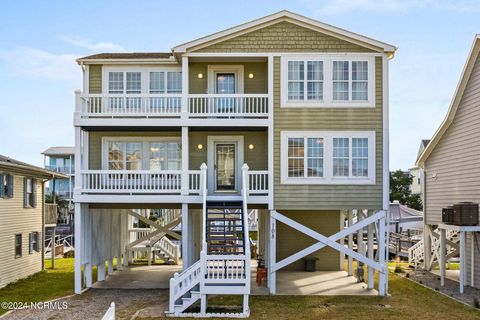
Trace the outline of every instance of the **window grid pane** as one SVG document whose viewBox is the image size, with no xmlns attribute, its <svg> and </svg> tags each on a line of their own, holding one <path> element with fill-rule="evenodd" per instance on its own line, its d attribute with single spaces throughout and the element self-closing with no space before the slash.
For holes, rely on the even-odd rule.
<svg viewBox="0 0 480 320">
<path fill-rule="evenodd" d="M 180 72 L 168 72 L 167 75 L 167 92 L 170 93 L 181 93 L 182 91 L 182 73 Z"/>
<path fill-rule="evenodd" d="M 323 100 L 323 61 L 307 61 L 307 100 Z"/>
<path fill-rule="evenodd" d="M 307 138 L 307 145 L 308 146 L 307 153 L 307 177 L 323 177 L 323 170 L 324 144 L 323 138 Z"/>
<path fill-rule="evenodd" d="M 368 138 L 352 138 L 352 175 L 356 177 L 368 177 Z"/>
<path fill-rule="evenodd" d="M 129 170 L 141 170 L 142 156 L 142 144 L 138 142 L 128 142 L 130 143 L 126 143 L 126 169 Z"/>
<path fill-rule="evenodd" d="M 364 101 L 368 100 L 368 61 L 352 61 L 352 100 L 360 101 Z"/>
<path fill-rule="evenodd" d="M 165 91 L 165 76 L 164 72 L 150 72 L 150 76 L 149 89 L 151 94 L 155 94 L 164 93 Z"/>
<path fill-rule="evenodd" d="M 127 72 L 126 75 L 126 93 L 131 94 L 137 94 L 141 93 L 141 73 L 139 72 Z"/>
<path fill-rule="evenodd" d="M 288 138 L 288 177 L 304 177 L 304 138 Z"/>
<path fill-rule="evenodd" d="M 112 94 L 119 93 L 123 93 L 124 88 L 123 77 L 123 72 L 109 72 L 109 93 Z"/>
<path fill-rule="evenodd" d="M 304 100 L 304 61 L 288 61 L 288 100 Z"/>
<path fill-rule="evenodd" d="M 125 143 L 112 142 L 108 142 L 108 170 L 120 170 L 124 169 L 124 153 Z"/>
<path fill-rule="evenodd" d="M 333 99 L 340 101 L 348 101 L 349 97 L 349 61 L 333 61 Z"/>
<path fill-rule="evenodd" d="M 333 176 L 338 177 L 349 177 L 349 138 L 333 138 Z"/>
</svg>

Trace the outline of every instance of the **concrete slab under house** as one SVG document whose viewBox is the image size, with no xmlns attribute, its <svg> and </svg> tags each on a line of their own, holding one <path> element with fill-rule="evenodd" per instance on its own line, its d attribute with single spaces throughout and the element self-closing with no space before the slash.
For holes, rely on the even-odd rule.
<svg viewBox="0 0 480 320">
<path fill-rule="evenodd" d="M 388 63 L 396 50 L 394 46 L 287 11 L 282 11 L 178 46 L 167 53 L 102 53 L 77 59 L 83 73 L 83 90 L 75 91 L 75 237 L 76 241 L 75 292 L 79 294 L 90 287 L 169 287 L 168 316 L 223 317 L 248 317 L 250 294 L 349 295 L 388 295 L 388 148 Z M 237 312 L 219 313 L 207 303 L 210 295 L 239 295 L 244 299 Z M 98 279 L 92 279 L 93 266 L 98 267 Z M 155 265 L 158 259 L 169 262 L 166 266 Z M 354 259 L 362 267 L 353 270 Z M 374 287 L 374 274 L 378 274 L 378 285 Z M 145 266 L 135 265 L 143 258 Z"/>
</svg>

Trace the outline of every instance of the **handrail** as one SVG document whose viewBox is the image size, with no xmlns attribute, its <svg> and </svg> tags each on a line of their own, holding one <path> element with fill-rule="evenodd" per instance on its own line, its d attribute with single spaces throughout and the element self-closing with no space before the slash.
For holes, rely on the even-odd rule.
<svg viewBox="0 0 480 320">
<path fill-rule="evenodd" d="M 169 300 L 169 311 L 173 312 L 175 308 L 175 302 L 179 299 L 186 293 L 199 283 L 202 278 L 204 274 L 203 266 L 205 261 L 202 258 L 196 262 L 181 273 L 182 274 L 175 273 L 173 278 L 170 279 Z"/>
<path fill-rule="evenodd" d="M 249 172 L 248 174 L 249 169 L 248 165 L 245 163 L 242 167 L 242 190 L 243 204 L 243 208 L 244 238 L 245 240 L 249 238 L 248 221 L 248 207 L 247 203 L 249 190 L 248 185 Z M 250 255 L 250 246 L 249 246 L 245 244 L 245 252 L 249 257 Z"/>
<path fill-rule="evenodd" d="M 203 202 L 202 211 L 202 217 L 203 229 L 204 229 L 202 233 L 202 251 L 207 252 L 206 231 L 207 228 L 206 223 L 206 216 L 207 210 L 206 212 L 207 192 L 208 192 L 207 187 L 207 165 L 203 162 L 200 168 L 201 170 L 201 177 L 202 185 L 201 189 L 202 195 L 202 204 Z"/>
</svg>

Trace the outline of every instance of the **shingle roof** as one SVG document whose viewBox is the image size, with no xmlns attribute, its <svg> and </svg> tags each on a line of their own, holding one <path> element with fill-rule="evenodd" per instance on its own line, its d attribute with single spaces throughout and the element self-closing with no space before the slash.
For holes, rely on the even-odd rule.
<svg viewBox="0 0 480 320">
<path fill-rule="evenodd" d="M 59 146 L 55 147 L 51 147 L 41 153 L 44 155 L 50 156 L 61 155 L 73 155 L 75 152 L 75 148 L 72 146 Z"/>
<path fill-rule="evenodd" d="M 87 60 L 116 59 L 167 59 L 174 55 L 170 52 L 133 52 L 131 53 L 101 53 L 83 57 L 77 60 Z"/>
<path fill-rule="evenodd" d="M 0 155 L 0 170 L 4 170 L 8 172 L 26 173 L 46 178 L 59 177 L 68 178 L 67 176 L 60 173 L 53 172 L 40 167 L 36 166 L 23 162 L 19 161 L 3 155 Z"/>
</svg>

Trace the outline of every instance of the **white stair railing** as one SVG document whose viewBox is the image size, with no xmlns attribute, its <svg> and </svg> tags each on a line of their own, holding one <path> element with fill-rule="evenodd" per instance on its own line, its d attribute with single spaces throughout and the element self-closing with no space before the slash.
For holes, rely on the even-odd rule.
<svg viewBox="0 0 480 320">
<path fill-rule="evenodd" d="M 424 240 L 422 239 L 414 245 L 408 249 L 408 258 L 409 264 L 417 268 L 423 263 L 425 259 L 425 255 Z M 436 231 L 432 231 L 433 237 L 431 240 L 431 247 L 430 249 L 433 254 L 433 248 L 438 248 L 440 241 L 440 235 Z M 447 230 L 446 235 L 446 239 L 455 243 L 458 242 L 457 235 L 456 231 L 451 230 Z M 448 259 L 455 254 L 456 250 L 454 247 L 447 245 L 447 250 L 446 255 Z M 436 256 L 432 256 L 433 258 L 431 267 L 435 266 L 440 262 L 436 261 Z"/>
<path fill-rule="evenodd" d="M 115 320 L 115 304 L 116 303 L 112 302 L 109 308 L 101 319 L 102 320 Z"/>
<path fill-rule="evenodd" d="M 154 250 L 159 250 L 164 253 L 167 257 L 171 258 L 177 265 L 179 261 L 179 255 L 180 257 L 179 250 L 180 250 L 179 246 L 175 244 L 165 236 L 164 235 L 159 241 L 152 245 Z"/>
<path fill-rule="evenodd" d="M 180 299 L 188 292 L 200 283 L 201 279 L 204 278 L 204 261 L 201 259 L 182 272 L 181 274 L 175 273 L 173 278 L 170 279 L 169 300 L 169 313 L 175 313 L 175 302 Z"/>
</svg>

